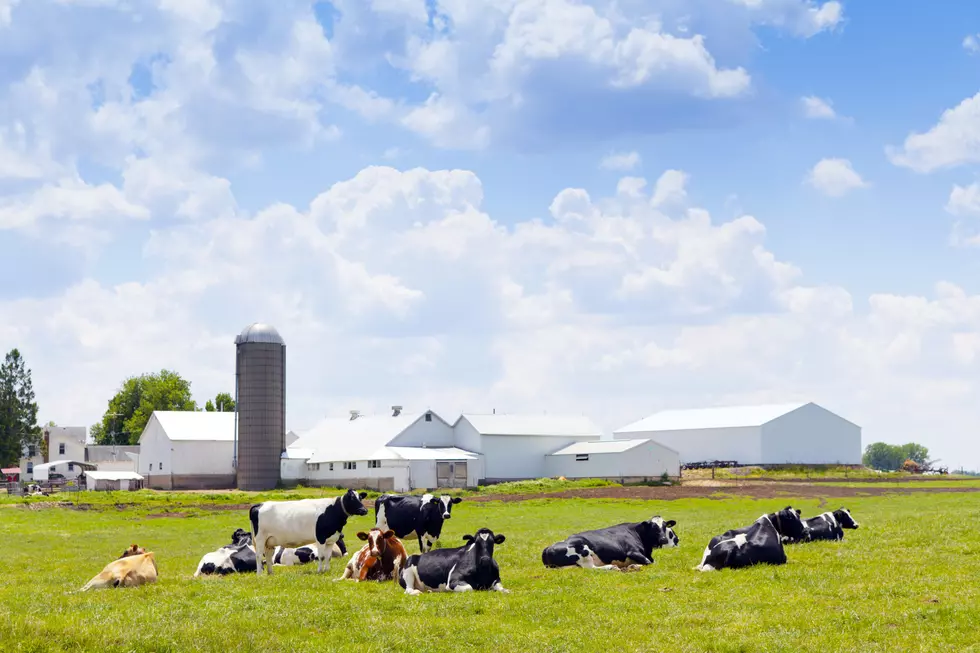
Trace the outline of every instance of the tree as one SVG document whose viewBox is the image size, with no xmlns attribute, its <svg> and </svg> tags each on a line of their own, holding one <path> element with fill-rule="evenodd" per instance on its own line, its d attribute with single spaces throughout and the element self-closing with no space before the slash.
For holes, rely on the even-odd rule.
<svg viewBox="0 0 980 653">
<path fill-rule="evenodd" d="M 37 423 L 38 406 L 35 400 L 30 371 L 27 367 L 17 348 L 8 352 L 0 369 L 0 465 L 11 466 L 17 464 L 27 446 L 40 444 L 41 439 L 41 429 Z"/>
<path fill-rule="evenodd" d="M 901 469 L 906 460 L 911 460 L 921 468 L 929 466 L 928 449 L 922 445 L 915 443 L 908 443 L 904 445 L 892 445 L 882 442 L 877 442 L 867 445 L 862 461 L 865 466 L 884 471 L 892 471 Z"/>
<path fill-rule="evenodd" d="M 190 383 L 182 378 L 178 373 L 164 369 L 160 372 L 129 377 L 123 383 L 121 388 L 109 402 L 108 407 L 101 421 L 91 427 L 90 431 L 93 439 L 99 444 L 117 444 L 124 445 L 137 443 L 150 417 L 155 410 L 168 411 L 193 411 L 198 408 L 191 394 Z"/>
<path fill-rule="evenodd" d="M 212 412 L 218 411 L 223 412 L 234 412 L 235 408 L 235 402 L 229 393 L 218 393 L 213 401 L 209 399 L 205 405 L 205 411 Z"/>
<path fill-rule="evenodd" d="M 905 459 L 909 459 L 917 463 L 921 466 L 928 465 L 928 457 L 929 451 L 925 446 L 915 443 L 908 443 L 901 446 L 902 454 Z"/>
</svg>

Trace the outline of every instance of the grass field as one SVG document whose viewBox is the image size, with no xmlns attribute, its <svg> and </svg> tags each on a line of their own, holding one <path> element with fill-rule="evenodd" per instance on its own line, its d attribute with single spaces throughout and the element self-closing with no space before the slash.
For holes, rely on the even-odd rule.
<svg viewBox="0 0 980 653">
<path fill-rule="evenodd" d="M 22 507 L 11 501 L 0 507 L 0 646 L 7 651 L 99 650 L 104 651 L 292 651 L 355 650 L 424 651 L 475 649 L 498 651 L 652 650 L 657 651 L 979 651 L 980 572 L 980 493 L 935 493 L 835 499 L 826 509 L 846 505 L 862 525 L 842 542 L 790 546 L 788 565 L 711 573 L 693 572 L 709 537 L 791 503 L 807 516 L 819 513 L 817 499 L 683 499 L 667 501 L 544 498 L 528 501 L 465 501 L 456 507 L 443 535 L 443 546 L 458 546 L 462 535 L 484 525 L 508 537 L 495 551 L 509 595 L 494 593 L 403 595 L 394 584 L 334 583 L 343 566 L 336 559 L 326 576 L 315 575 L 315 567 L 277 568 L 273 577 L 190 578 L 201 555 L 226 543 L 235 527 L 248 527 L 245 510 L 195 510 L 187 503 L 186 517 L 154 517 L 160 507 L 143 495 L 139 505 L 118 509 L 109 500 L 85 510 Z M 574 531 L 649 517 L 655 513 L 677 521 L 680 548 L 654 552 L 655 565 L 635 573 L 543 568 L 540 549 Z M 72 594 L 133 541 L 156 552 L 161 580 L 143 588 Z M 344 531 L 353 545 L 355 531 L 371 527 L 371 516 L 353 519 Z M 242 498 L 233 492 L 221 501 L 235 506 Z"/>
</svg>

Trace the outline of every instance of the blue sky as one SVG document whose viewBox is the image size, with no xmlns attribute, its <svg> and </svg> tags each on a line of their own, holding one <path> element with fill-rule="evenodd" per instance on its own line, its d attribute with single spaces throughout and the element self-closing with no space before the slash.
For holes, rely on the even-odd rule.
<svg viewBox="0 0 980 653">
<path fill-rule="evenodd" d="M 240 0 L 55 2 L 0 0 L 0 273 L 0 346 L 21 348 L 33 370 L 43 417 L 64 424 L 92 424 L 124 376 L 167 367 L 181 371 L 202 398 L 233 387 L 232 336 L 252 320 L 275 323 L 290 345 L 289 427 L 303 429 L 325 414 L 381 410 L 393 403 L 445 411 L 587 412 L 609 431 L 662 408 L 811 399 L 863 425 L 865 442 L 921 440 L 946 461 L 980 468 L 976 398 L 980 389 L 980 184 L 980 79 L 980 8 L 961 2 L 923 13 L 919 4 L 808 0 L 367 0 L 255 2 Z"/>
</svg>

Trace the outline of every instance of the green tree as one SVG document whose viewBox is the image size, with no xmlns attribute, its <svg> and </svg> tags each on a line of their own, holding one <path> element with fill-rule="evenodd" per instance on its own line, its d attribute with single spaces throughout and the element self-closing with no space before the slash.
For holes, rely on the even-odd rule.
<svg viewBox="0 0 980 653">
<path fill-rule="evenodd" d="M 191 395 L 190 383 L 182 378 L 178 373 L 164 369 L 160 372 L 130 377 L 124 381 L 121 388 L 109 402 L 108 407 L 101 421 L 91 427 L 90 432 L 93 439 L 99 444 L 136 444 L 154 410 L 169 411 L 193 411 L 198 409 Z"/>
<path fill-rule="evenodd" d="M 902 454 L 905 459 L 910 459 L 921 465 L 926 465 L 929 463 L 928 459 L 929 451 L 925 446 L 915 443 L 908 443 L 901 446 Z"/>
<path fill-rule="evenodd" d="M 904 445 L 893 445 L 882 442 L 877 442 L 868 445 L 865 450 L 862 461 L 865 466 L 884 471 L 892 471 L 900 469 L 906 460 L 912 460 L 920 465 L 928 465 L 928 450 L 925 446 L 915 443 L 908 443 Z"/>
<path fill-rule="evenodd" d="M 27 446 L 41 444 L 41 429 L 37 423 L 38 406 L 35 400 L 30 371 L 17 348 L 8 352 L 0 369 L 0 465 L 9 466 L 17 464 Z"/>
<path fill-rule="evenodd" d="M 229 393 L 218 393 L 214 400 L 207 400 L 205 406 L 205 410 L 209 412 L 221 411 L 222 412 L 233 412 L 235 409 L 235 402 Z"/>
</svg>

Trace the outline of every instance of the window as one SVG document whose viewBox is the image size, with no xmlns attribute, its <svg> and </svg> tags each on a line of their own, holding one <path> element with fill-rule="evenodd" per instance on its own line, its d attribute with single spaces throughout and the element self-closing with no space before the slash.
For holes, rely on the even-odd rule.
<svg viewBox="0 0 980 653">
<path fill-rule="evenodd" d="M 334 471 L 334 462 L 333 464 L 332 462 L 328 464 L 328 470 L 330 471 Z"/>
<path fill-rule="evenodd" d="M 56 472 L 56 466 L 51 466 L 49 470 L 49 472 Z"/>
<path fill-rule="evenodd" d="M 355 470 L 357 465 L 356 461 L 354 462 L 345 462 L 343 463 L 345 471 L 346 470 Z"/>
<path fill-rule="evenodd" d="M 64 455 L 65 453 L 65 443 L 59 443 L 59 455 Z"/>
<path fill-rule="evenodd" d="M 35 457 L 37 454 L 35 445 L 30 445 L 29 444 L 27 457 Z"/>
<path fill-rule="evenodd" d="M 158 465 L 158 468 L 161 472 L 163 469 L 163 465 L 161 461 Z"/>
<path fill-rule="evenodd" d="M 68 465 L 68 471 L 74 471 L 74 467 L 73 463 L 69 462 Z"/>
<path fill-rule="evenodd" d="M 33 473 L 33 462 L 29 461 L 28 460 L 26 471 L 29 475 Z"/>
<path fill-rule="evenodd" d="M 368 461 L 368 467 L 371 468 L 379 468 L 381 467 L 380 460 L 370 460 L 372 461 Z"/>
<path fill-rule="evenodd" d="M 588 461 L 589 459 L 589 454 L 576 454 L 575 456 L 575 460 L 578 461 Z"/>
<path fill-rule="evenodd" d="M 425 416 L 425 420 L 426 422 L 430 422 L 432 421 L 432 417 L 431 413 L 426 413 Z"/>
<path fill-rule="evenodd" d="M 153 471 L 153 465 L 151 462 L 149 465 L 149 471 Z"/>
<path fill-rule="evenodd" d="M 320 467 L 320 463 L 312 463 L 308 465 L 312 471 L 318 471 Z"/>
</svg>

